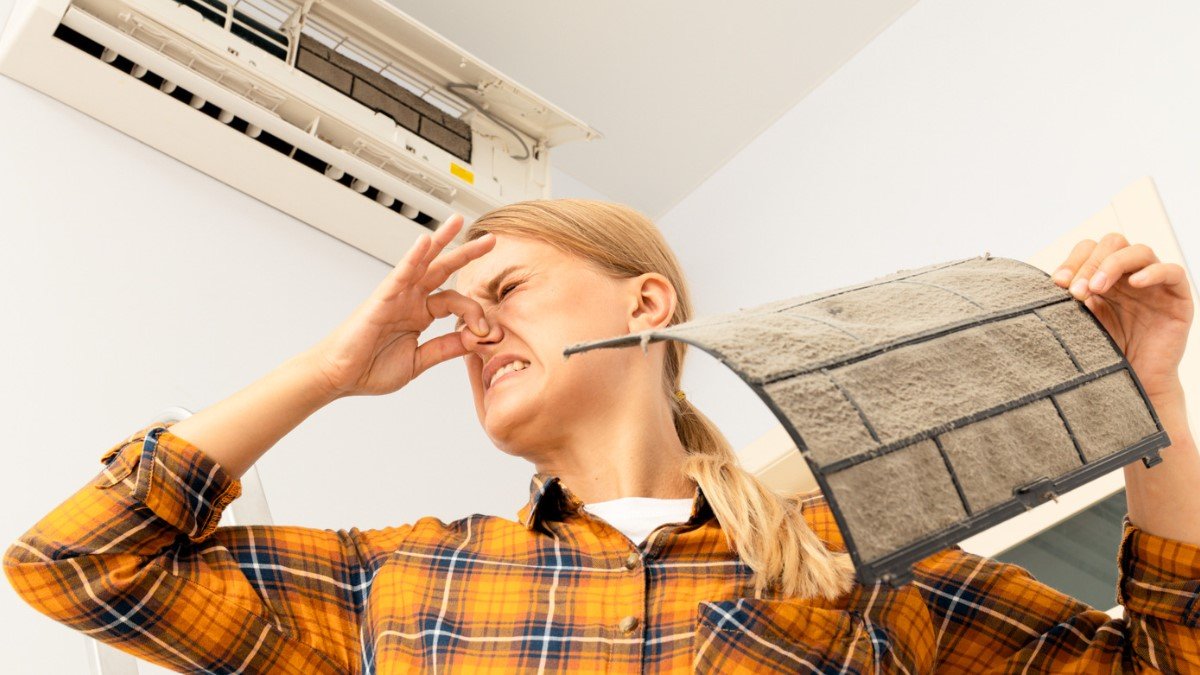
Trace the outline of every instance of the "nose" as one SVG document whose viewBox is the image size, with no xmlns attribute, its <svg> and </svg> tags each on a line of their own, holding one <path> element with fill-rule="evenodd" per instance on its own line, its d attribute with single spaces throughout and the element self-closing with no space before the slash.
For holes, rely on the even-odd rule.
<svg viewBox="0 0 1200 675">
<path fill-rule="evenodd" d="M 482 358 L 486 359 L 483 354 L 478 353 L 478 345 L 495 342 L 500 336 L 499 322 L 493 312 L 494 308 L 484 310 L 484 316 L 488 325 L 488 332 L 484 335 L 479 335 L 475 331 L 468 327 L 464 327 L 461 331 L 463 335 L 462 339 L 465 347 L 470 351 L 474 351 Z"/>
</svg>

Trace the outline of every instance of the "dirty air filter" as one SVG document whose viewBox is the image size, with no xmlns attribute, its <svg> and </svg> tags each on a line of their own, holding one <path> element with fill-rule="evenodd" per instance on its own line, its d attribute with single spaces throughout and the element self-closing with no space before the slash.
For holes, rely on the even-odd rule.
<svg viewBox="0 0 1200 675">
<path fill-rule="evenodd" d="M 1171 444 L 1131 367 L 1098 320 L 1066 290 L 1055 285 L 1044 272 L 1024 262 L 986 255 L 897 272 L 861 284 L 778 301 L 728 314 L 705 317 L 671 327 L 572 345 L 563 356 L 598 348 L 629 346 L 669 339 L 683 341 L 715 356 L 744 380 L 779 419 L 806 460 L 829 503 L 862 583 L 907 583 L 914 563 L 933 553 L 1139 458 L 1149 467 L 1159 461 L 1157 451 Z"/>
</svg>

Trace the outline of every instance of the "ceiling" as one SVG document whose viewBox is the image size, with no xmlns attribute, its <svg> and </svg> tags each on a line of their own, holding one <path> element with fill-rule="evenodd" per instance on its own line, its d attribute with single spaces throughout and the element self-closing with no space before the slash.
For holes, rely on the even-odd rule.
<svg viewBox="0 0 1200 675">
<path fill-rule="evenodd" d="M 686 0 L 566 2 L 559 0 L 461 1 L 389 0 L 392 4 L 517 81 L 603 133 L 603 140 L 574 142 L 551 150 L 552 165 L 608 198 L 635 206 L 654 219 L 660 217 L 914 4 L 917 0 L 864 0 L 857 2 L 778 0 L 735 4 L 724 0 Z"/>
</svg>

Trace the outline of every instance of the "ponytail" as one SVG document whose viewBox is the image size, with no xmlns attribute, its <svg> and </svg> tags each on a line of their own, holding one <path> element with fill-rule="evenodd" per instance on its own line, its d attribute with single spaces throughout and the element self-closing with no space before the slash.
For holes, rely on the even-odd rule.
<svg viewBox="0 0 1200 675">
<path fill-rule="evenodd" d="M 778 493 L 741 467 L 731 446 L 712 421 L 686 399 L 672 396 L 675 427 L 687 451 L 683 471 L 700 486 L 724 532 L 728 545 L 753 570 L 756 595 L 769 588 L 787 597 L 824 597 L 831 600 L 848 591 L 853 586 L 853 565 L 847 553 L 831 551 L 809 526 L 802 513 L 801 502 Z"/>
</svg>

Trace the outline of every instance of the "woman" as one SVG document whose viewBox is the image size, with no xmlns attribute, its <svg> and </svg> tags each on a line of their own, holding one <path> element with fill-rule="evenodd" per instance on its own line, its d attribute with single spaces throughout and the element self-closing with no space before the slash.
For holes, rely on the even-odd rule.
<svg viewBox="0 0 1200 675">
<path fill-rule="evenodd" d="M 683 322 L 693 313 L 681 270 L 658 230 L 644 216 L 622 205 L 586 200 L 537 200 L 497 208 L 474 223 L 458 247 L 446 249 L 463 224 L 458 215 L 419 239 L 370 296 L 324 340 L 235 395 L 173 425 L 149 425 L 108 450 L 102 472 L 8 548 L 4 571 L 24 600 L 58 621 L 154 662 L 187 671 L 300 673 L 536 671 L 575 672 L 928 672 L 1200 670 L 1200 496 L 1200 461 L 1187 424 L 1177 370 L 1194 310 L 1183 270 L 1114 235 L 1079 242 L 1054 278 L 1095 312 L 1130 359 L 1173 442 L 1158 467 L 1127 466 L 1129 513 L 1120 559 L 1126 619 L 1115 619 L 1034 581 L 1023 569 L 949 549 L 922 561 L 912 583 L 896 588 L 856 585 L 832 516 L 820 494 L 779 496 L 741 470 L 721 433 L 678 392 L 686 344 L 669 340 L 641 349 L 595 350 L 564 361 L 561 350 L 569 344 Z M 241 492 L 238 477 L 279 439 L 317 409 L 341 397 L 393 393 L 433 366 L 459 356 L 465 362 L 480 422 L 498 448 L 535 464 L 528 501 L 513 520 L 477 514 L 448 523 L 432 517 L 380 530 L 320 530 L 290 526 L 217 527 L 222 509 Z M 418 337 L 434 317 L 458 316 L 457 330 L 419 344 Z M 456 289 L 436 290 L 457 270 Z"/>
</svg>

